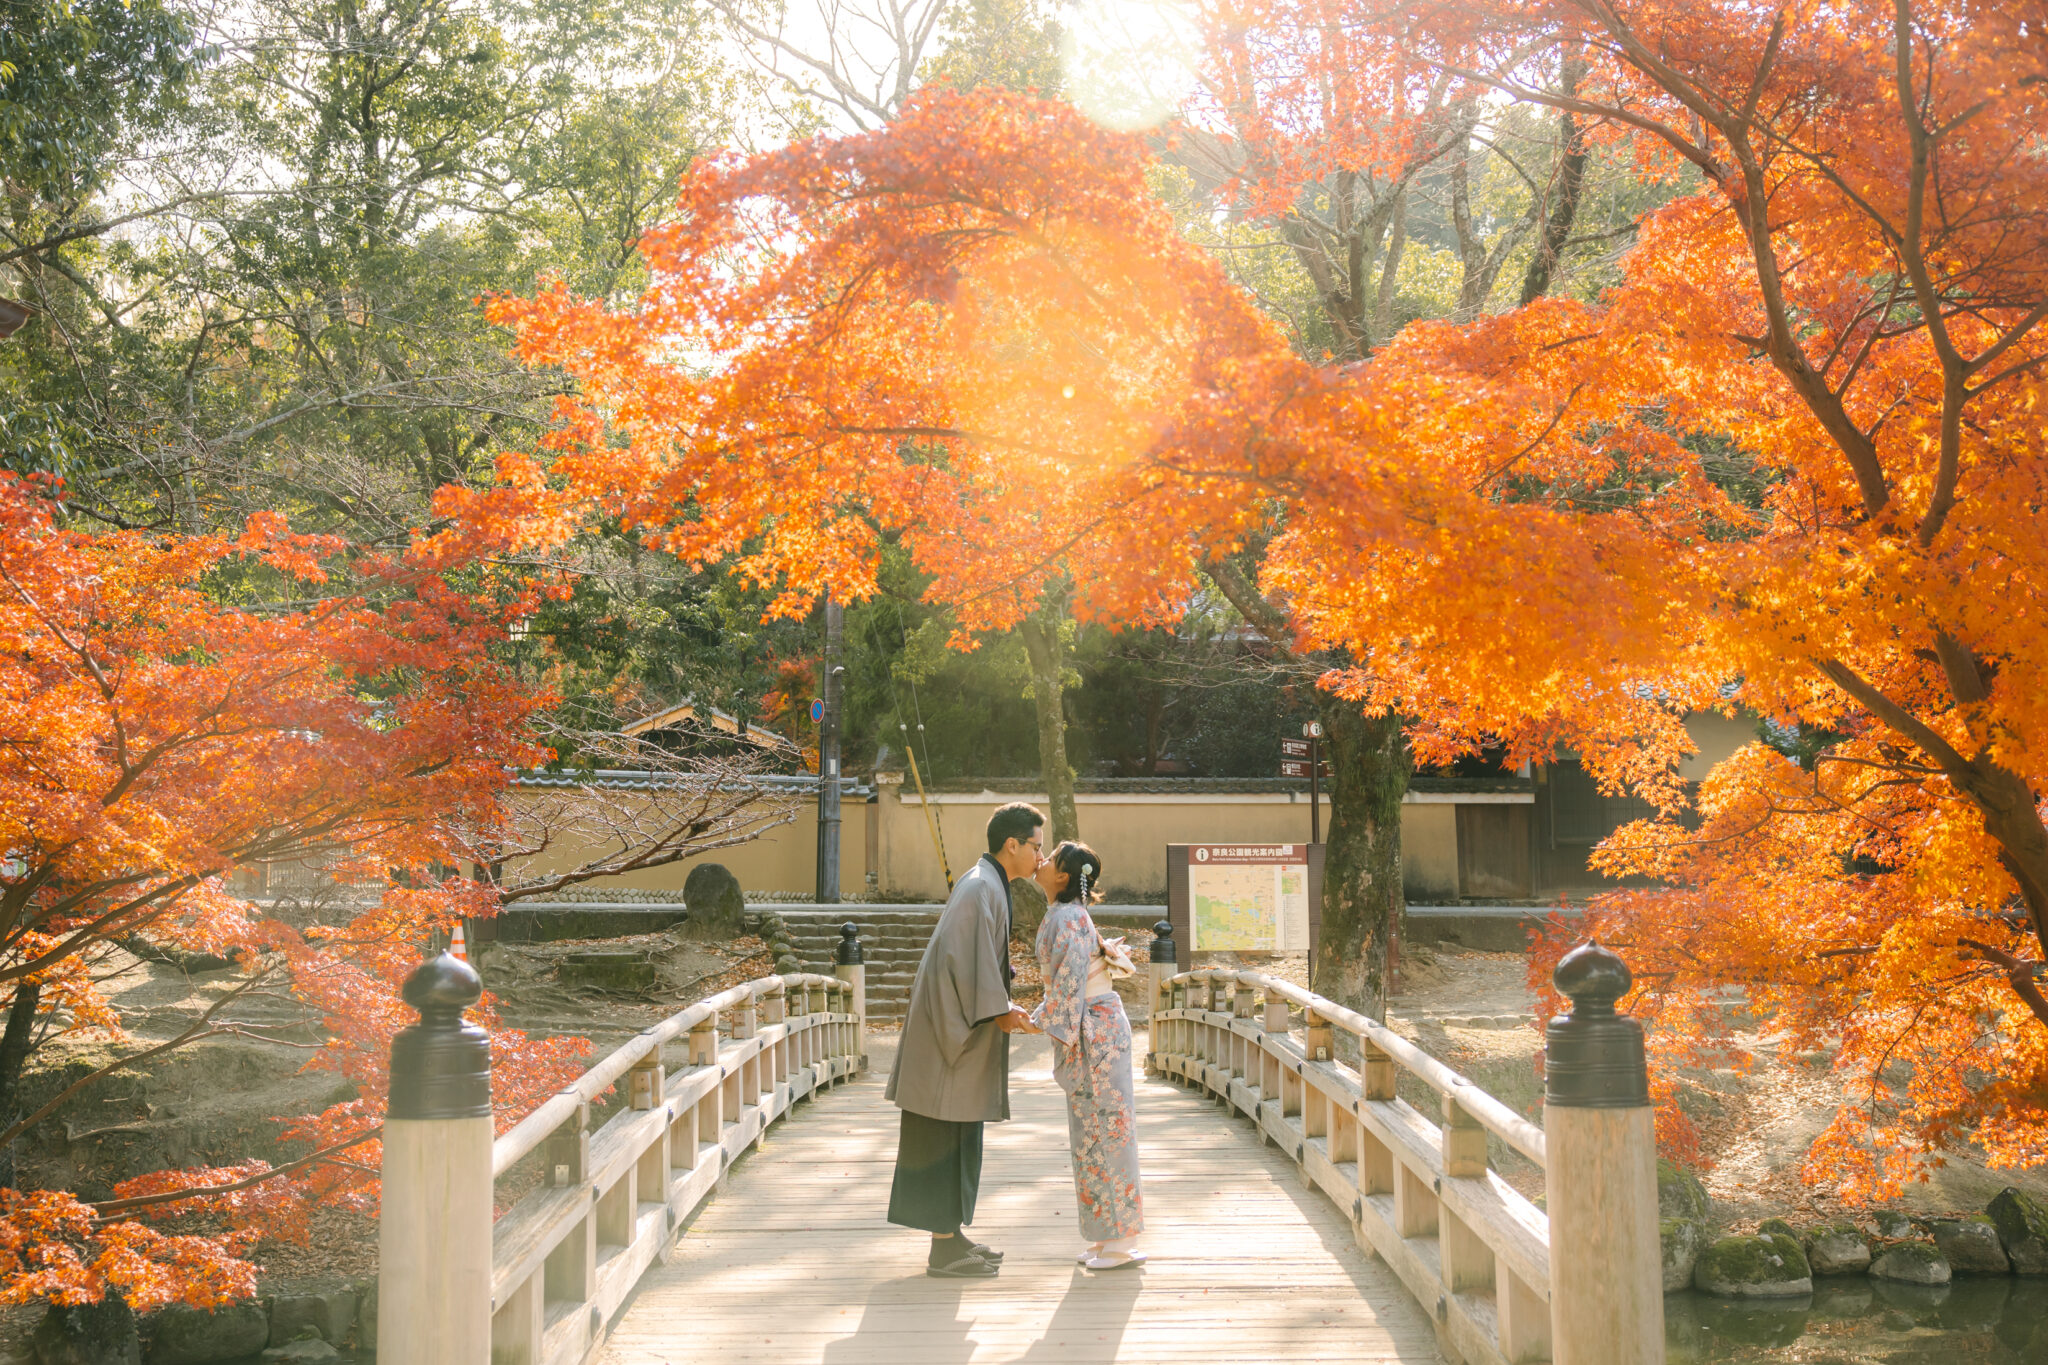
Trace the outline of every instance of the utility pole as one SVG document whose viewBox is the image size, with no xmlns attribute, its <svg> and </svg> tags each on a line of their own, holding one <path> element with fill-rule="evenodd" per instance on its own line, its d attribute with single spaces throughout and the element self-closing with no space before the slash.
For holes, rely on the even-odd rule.
<svg viewBox="0 0 2048 1365">
<path fill-rule="evenodd" d="M 822 713 L 819 718 L 819 771 L 815 902 L 823 905 L 840 902 L 839 883 L 841 818 L 840 807 L 840 732 L 842 701 L 843 610 L 839 602 L 828 596 L 824 602 L 825 647 L 823 669 Z"/>
</svg>

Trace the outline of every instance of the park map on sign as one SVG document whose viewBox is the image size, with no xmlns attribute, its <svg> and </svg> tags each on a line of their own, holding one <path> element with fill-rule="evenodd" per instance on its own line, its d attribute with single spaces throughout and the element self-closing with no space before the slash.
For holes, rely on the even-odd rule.
<svg viewBox="0 0 2048 1365">
<path fill-rule="evenodd" d="M 1190 867 L 1190 889 L 1193 912 L 1193 950 L 1269 952 L 1304 951 L 1309 947 L 1307 869 L 1303 864 L 1222 864 Z"/>
</svg>

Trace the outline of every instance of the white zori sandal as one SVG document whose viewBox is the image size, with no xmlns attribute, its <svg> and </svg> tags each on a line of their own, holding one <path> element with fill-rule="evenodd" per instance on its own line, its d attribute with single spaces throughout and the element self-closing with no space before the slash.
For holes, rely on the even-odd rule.
<svg viewBox="0 0 2048 1365">
<path fill-rule="evenodd" d="M 1093 1249 L 1094 1253 L 1081 1261 L 1084 1266 L 1094 1271 L 1107 1271 L 1142 1265 L 1147 1259 L 1146 1254 L 1135 1249 L 1135 1236 L 1108 1241 Z"/>
<path fill-rule="evenodd" d="M 1103 1254 L 1103 1243 L 1095 1243 L 1079 1252 L 1074 1258 L 1077 1264 L 1084 1265 Z"/>
</svg>

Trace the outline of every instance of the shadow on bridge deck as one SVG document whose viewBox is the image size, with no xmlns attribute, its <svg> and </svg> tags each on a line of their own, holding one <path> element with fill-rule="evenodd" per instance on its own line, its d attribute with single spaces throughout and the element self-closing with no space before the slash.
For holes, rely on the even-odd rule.
<svg viewBox="0 0 2048 1365">
<path fill-rule="evenodd" d="M 1003 1274 L 991 1281 L 937 1281 L 922 1274 L 926 1238 L 885 1223 L 898 1113 L 881 1095 L 890 1058 L 878 1054 L 872 1074 L 801 1108 L 772 1132 L 766 1147 L 741 1161 L 681 1239 L 669 1264 L 650 1269 L 612 1331 L 605 1365 L 767 1365 L 964 1365 L 968 1362 L 1163 1362 L 1439 1362 L 1432 1326 L 1390 1271 L 1358 1248 L 1343 1215 L 1299 1182 L 1294 1165 L 1209 1101 L 1161 1080 L 1139 1080 L 1138 1111 L 1151 1262 L 1141 1269 L 1096 1274 L 1080 1269 L 1063 1097 L 1052 1080 L 1046 1044 L 1034 1038 L 1013 1054 L 1012 1122 L 990 1126 L 975 1237 L 1007 1251 Z"/>
</svg>

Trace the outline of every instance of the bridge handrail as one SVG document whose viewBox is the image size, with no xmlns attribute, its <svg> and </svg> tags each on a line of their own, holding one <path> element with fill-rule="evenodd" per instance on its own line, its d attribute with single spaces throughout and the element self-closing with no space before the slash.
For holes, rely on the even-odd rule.
<svg viewBox="0 0 2048 1365">
<path fill-rule="evenodd" d="M 812 973 L 796 973 L 755 978 L 695 1003 L 644 1030 L 605 1057 L 495 1140 L 492 1152 L 492 1175 L 498 1178 L 532 1152 L 576 1113 L 580 1106 L 596 1100 L 644 1058 L 722 1012 L 769 994 L 773 986 L 840 989 L 846 984 L 836 978 Z"/>
<path fill-rule="evenodd" d="M 1376 1047 L 1444 1097 L 1455 1101 L 1467 1114 L 1517 1152 L 1541 1167 L 1547 1163 L 1544 1129 L 1520 1116 L 1478 1085 L 1383 1024 L 1320 995 L 1273 976 L 1251 970 L 1211 968 L 1181 973 L 1169 979 L 1169 984 L 1204 980 L 1228 980 L 1285 1000 Z"/>
<path fill-rule="evenodd" d="M 588 1365 L 601 1353 L 611 1321 L 649 1264 L 667 1257 L 674 1236 L 744 1152 L 760 1145 L 797 1102 L 859 1074 L 864 1066 L 865 977 L 857 953 L 832 976 L 801 972 L 753 979 L 695 1003 L 634 1036 L 492 1143 L 487 1197 L 493 1181 L 535 1151 L 541 1154 L 542 1180 L 485 1225 L 481 1284 L 489 1299 L 477 1365 Z M 626 1091 L 624 1105 L 595 1127 L 592 1103 L 616 1084 Z M 687 1038 L 688 1056 L 665 1063 L 664 1044 Z M 443 1365 L 442 1356 L 403 1357 L 396 1365 Z"/>
</svg>

